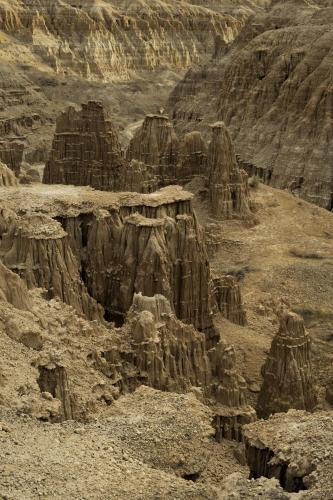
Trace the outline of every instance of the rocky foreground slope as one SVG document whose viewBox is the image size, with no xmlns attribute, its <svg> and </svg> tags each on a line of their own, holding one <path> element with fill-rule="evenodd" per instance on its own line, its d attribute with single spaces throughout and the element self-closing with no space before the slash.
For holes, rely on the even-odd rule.
<svg viewBox="0 0 333 500">
<path fill-rule="evenodd" d="M 190 70 L 183 81 L 176 86 L 169 99 L 169 110 L 178 127 L 183 130 L 203 130 L 206 123 L 223 119 L 231 132 L 241 164 L 252 175 L 259 175 L 266 183 L 279 188 L 287 188 L 309 201 L 331 210 L 333 201 L 332 100 L 332 81 L 333 11 L 330 2 L 320 1 L 289 0 L 285 1 L 272 1 L 266 13 L 260 13 L 249 21 L 233 43 L 221 45 L 220 51 L 205 65 Z"/>
<path fill-rule="evenodd" d="M 64 494 L 58 478 L 67 476 L 73 498 L 80 498 L 85 488 L 91 498 L 101 498 L 108 487 L 110 477 L 118 478 L 116 497 L 140 498 L 137 488 L 131 487 L 144 472 L 149 484 L 144 490 L 147 498 L 171 493 L 176 498 L 232 498 L 235 493 L 250 498 L 263 491 L 269 498 L 290 498 L 288 492 L 298 492 L 306 484 L 308 499 L 318 492 L 326 499 L 329 485 L 320 474 L 310 481 L 291 479 L 286 482 L 282 471 L 278 481 L 271 479 L 271 469 L 261 469 L 261 459 L 254 463 L 252 450 L 245 459 L 242 445 L 236 443 L 244 439 L 244 425 L 253 422 L 253 435 L 260 435 L 260 423 L 254 423 L 256 415 L 249 403 L 256 404 L 254 367 L 259 368 L 273 332 L 278 330 L 271 305 L 262 313 L 264 290 L 261 271 L 256 274 L 257 297 L 248 298 L 252 282 L 246 279 L 247 326 L 241 311 L 239 285 L 233 276 L 224 281 L 215 275 L 224 269 L 216 255 L 212 260 L 215 272 L 211 274 L 206 254 L 204 236 L 192 209 L 193 195 L 180 188 L 169 187 L 153 194 L 99 192 L 86 187 L 37 185 L 1 188 L 0 340 L 1 346 L 0 390 L 1 442 L 6 454 L 2 464 L 1 489 L 14 498 L 34 498 L 35 494 L 49 495 L 51 490 Z M 312 367 L 307 332 L 287 320 L 274 341 L 265 369 L 258 410 L 265 404 L 268 412 L 302 406 L 302 401 L 290 398 L 302 388 L 305 394 L 313 394 L 313 383 L 318 384 L 319 405 L 326 406 L 324 390 L 329 376 L 328 365 L 317 338 Z M 88 482 L 86 440 L 90 455 L 101 465 L 98 485 L 92 480 Z M 268 237 L 264 214 L 270 211 L 270 224 L 282 221 L 280 216 L 274 217 L 272 203 L 258 211 L 263 221 L 260 231 L 263 239 Z M 287 416 L 267 419 L 267 425 L 276 440 Z M 326 454 L 319 445 L 315 466 L 326 471 Z M 31 459 L 13 472 L 14 446 L 21 461 L 28 453 Z M 303 406 L 315 413 L 305 417 L 321 426 L 317 406 Z M 329 228 L 328 213 L 316 207 L 323 227 Z M 275 362 L 280 377 L 279 390 L 269 371 Z M 296 200 L 281 193 L 292 207 L 286 207 L 286 213 L 296 213 Z M 34 444 L 23 445 L 21 429 L 31 434 Z M 252 237 L 255 228 L 249 227 L 239 233 L 239 238 Z M 329 246 L 322 241 L 326 253 L 322 265 L 330 266 Z M 221 227 L 240 225 L 240 220 L 218 221 Z M 76 453 L 76 473 L 66 464 Z M 258 481 L 247 481 L 251 470 L 253 477 L 262 476 Z M 56 448 L 48 446 L 49 439 L 59 441 Z M 261 251 L 271 253 L 267 240 Z M 310 209 L 305 202 L 301 202 L 303 213 Z M 166 409 L 165 420 L 161 420 L 161 407 Z M 314 370 L 320 361 L 320 379 Z M 112 459 L 107 459 L 109 447 L 113 448 Z M 307 272 L 317 267 L 309 261 Z M 156 467 L 164 472 L 157 479 Z M 239 475 L 227 477 L 226 470 Z M 112 432 L 112 444 L 105 444 Z M 204 205 L 197 211 L 201 219 Z M 224 257 L 224 268 L 231 261 Z M 331 412 L 323 415 L 330 422 Z M 43 456 L 43 471 L 38 457 Z M 322 349 L 329 345 L 323 338 Z M 313 239 L 320 237 L 310 230 Z"/>
</svg>

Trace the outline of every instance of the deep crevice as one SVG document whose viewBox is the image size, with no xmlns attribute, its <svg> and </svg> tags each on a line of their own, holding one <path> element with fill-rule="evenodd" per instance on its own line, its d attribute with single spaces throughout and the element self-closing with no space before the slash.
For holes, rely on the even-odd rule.
<svg viewBox="0 0 333 500">
<path fill-rule="evenodd" d="M 125 321 L 124 316 L 124 315 L 120 313 L 116 313 L 111 311 L 107 309 L 105 309 L 104 317 L 105 321 L 110 322 L 110 323 L 113 322 L 117 328 L 121 327 L 123 326 Z"/>
<path fill-rule="evenodd" d="M 197 472 L 193 473 L 187 473 L 182 475 L 182 478 L 189 481 L 196 482 L 200 477 L 200 472 Z"/>
</svg>

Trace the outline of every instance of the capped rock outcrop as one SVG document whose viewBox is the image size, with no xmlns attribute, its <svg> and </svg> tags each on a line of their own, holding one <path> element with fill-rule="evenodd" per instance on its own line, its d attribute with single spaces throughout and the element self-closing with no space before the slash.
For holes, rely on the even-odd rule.
<svg viewBox="0 0 333 500">
<path fill-rule="evenodd" d="M 9 195 L 6 188 L 0 191 L 0 200 L 6 200 L 7 206 L 17 212 L 27 209 L 24 193 L 29 193 L 29 209 L 36 214 L 32 218 L 37 224 L 21 223 L 25 230 L 16 230 L 16 223 L 4 222 L 4 232 L 8 233 L 3 239 L 1 248 L 5 263 L 25 277 L 31 286 L 41 286 L 58 289 L 58 294 L 66 303 L 66 293 L 77 298 L 77 291 L 81 290 L 81 301 L 87 307 L 83 284 L 87 287 L 90 296 L 105 308 L 106 318 L 122 323 L 125 315 L 131 306 L 135 292 L 147 295 L 162 294 L 168 299 L 177 317 L 183 321 L 206 333 L 213 340 L 216 336 L 213 324 L 213 312 L 215 304 L 209 265 L 202 232 L 192 208 L 192 195 L 179 187 L 170 186 L 151 194 L 97 192 L 88 188 L 75 188 L 71 186 L 54 186 L 51 191 L 48 185 L 36 185 L 15 190 Z M 56 274 L 50 271 L 49 260 L 52 256 L 57 259 Z M 67 293 L 62 290 L 62 283 L 69 280 Z M 49 213 L 51 218 L 40 213 Z"/>
<path fill-rule="evenodd" d="M 60 184 L 89 185 L 100 190 L 117 190 L 121 189 L 124 166 L 124 160 L 117 133 L 106 110 L 100 102 L 91 101 L 82 105 L 82 110 L 76 111 L 75 107 L 70 107 L 57 119 L 56 130 L 49 159 L 44 170 L 43 182 L 49 184 Z"/>
<path fill-rule="evenodd" d="M 274 413 L 287 411 L 291 408 L 302 410 L 312 411 L 316 405 L 316 395 L 311 356 L 311 338 L 305 329 L 303 319 L 295 313 L 285 311 L 281 313 L 279 331 L 273 339 L 269 355 L 262 369 L 263 383 L 259 395 L 257 407 L 258 417 L 267 418 Z"/>
<path fill-rule="evenodd" d="M 79 264 L 70 247 L 67 235 L 58 222 L 47 216 L 40 214 L 22 217 L 12 221 L 9 225 L 8 231 L 3 234 L 0 245 L 0 255 L 4 264 L 23 278 L 29 288 L 41 287 L 46 289 L 51 297 L 57 296 L 63 301 L 74 307 L 78 313 L 84 314 L 90 319 L 102 318 L 102 309 L 88 293 L 80 277 L 80 272 Z"/>
<path fill-rule="evenodd" d="M 238 166 L 233 145 L 228 131 L 223 122 L 216 122 L 212 127 L 212 138 L 208 150 L 209 193 L 212 210 L 215 217 L 219 218 L 248 217 L 250 212 L 248 201 L 249 196 L 247 182 L 247 175 L 245 171 L 241 170 Z"/>
</svg>

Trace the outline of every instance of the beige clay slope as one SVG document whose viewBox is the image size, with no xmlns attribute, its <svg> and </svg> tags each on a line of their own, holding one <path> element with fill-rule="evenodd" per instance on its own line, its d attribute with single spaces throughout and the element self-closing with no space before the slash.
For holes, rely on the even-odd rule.
<svg viewBox="0 0 333 500">
<path fill-rule="evenodd" d="M 256 223 L 247 227 L 242 221 L 228 221 L 220 222 L 212 218 L 207 204 L 195 197 L 194 206 L 199 221 L 205 228 L 210 261 L 213 270 L 234 275 L 241 287 L 243 300 L 247 316 L 248 325 L 241 328 L 224 320 L 218 322 L 224 337 L 228 342 L 236 345 L 243 374 L 256 394 L 261 384 L 260 370 L 266 358 L 272 338 L 278 330 L 278 320 L 276 314 L 284 304 L 303 316 L 314 343 L 313 349 L 316 378 L 320 388 L 320 395 L 324 396 L 326 383 L 333 378 L 332 365 L 333 349 L 331 337 L 333 289 L 332 285 L 333 263 L 333 219 L 330 213 L 293 196 L 287 192 L 261 185 L 256 189 L 251 189 L 251 197 L 257 208 L 255 215 Z"/>
</svg>

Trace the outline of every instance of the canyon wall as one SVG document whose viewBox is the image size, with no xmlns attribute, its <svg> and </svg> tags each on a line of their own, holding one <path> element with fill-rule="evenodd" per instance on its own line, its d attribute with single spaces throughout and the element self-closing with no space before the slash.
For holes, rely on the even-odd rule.
<svg viewBox="0 0 333 500">
<path fill-rule="evenodd" d="M 266 13 L 260 13 L 250 20 L 234 42 L 228 45 L 220 56 L 201 67 L 190 70 L 185 78 L 174 90 L 169 101 L 169 112 L 181 130 L 204 129 L 205 124 L 221 118 L 229 129 L 242 164 L 250 166 L 249 173 L 259 173 L 264 181 L 275 187 L 290 189 L 296 194 L 327 209 L 332 210 L 333 188 L 332 166 L 333 156 L 331 137 L 332 133 L 332 88 L 331 77 L 333 12 L 331 7 L 319 1 L 303 2 L 289 0 L 287 4 L 281 1 L 273 2 Z"/>
<path fill-rule="evenodd" d="M 14 37 L 24 36 L 28 43 L 32 44 L 43 63 L 53 68 L 57 73 L 70 72 L 89 79 L 101 79 L 106 80 L 127 78 L 136 70 L 152 70 L 157 67 L 184 68 L 200 60 L 200 56 L 210 49 L 216 35 L 220 35 L 227 41 L 233 39 L 243 24 L 246 13 L 240 14 L 238 19 L 230 15 L 208 8 L 192 5 L 190 1 L 181 6 L 172 1 L 126 2 L 119 1 L 98 3 L 82 1 L 81 3 L 40 0 L 23 5 L 19 0 L 11 3 L 4 2 L 0 28 Z M 80 32 L 80 38 L 74 34 Z"/>
</svg>

